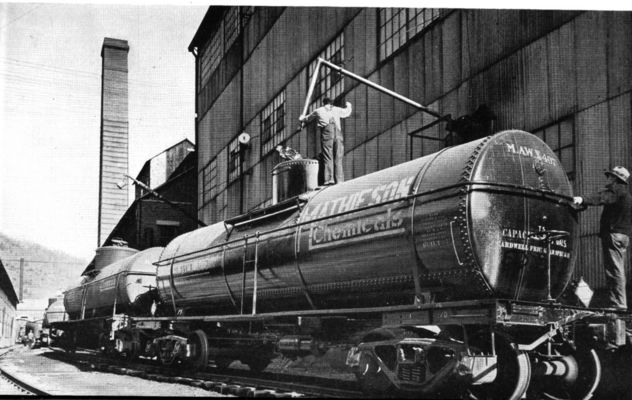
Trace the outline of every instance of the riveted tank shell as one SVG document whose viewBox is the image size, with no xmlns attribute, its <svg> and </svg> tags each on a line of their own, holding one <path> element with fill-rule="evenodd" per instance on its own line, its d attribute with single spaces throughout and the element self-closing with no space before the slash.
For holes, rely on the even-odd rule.
<svg viewBox="0 0 632 400">
<path fill-rule="evenodd" d="M 560 163 L 550 148 L 537 137 L 526 132 L 513 130 L 451 148 L 317 191 L 300 208 L 232 228 L 218 224 L 175 239 L 165 250 L 158 265 L 158 284 L 161 297 L 181 309 L 210 308 L 212 312 L 249 312 L 253 306 L 253 287 L 257 284 L 257 312 L 283 309 L 349 307 L 410 303 L 416 292 L 435 292 L 447 299 L 474 299 L 494 296 L 528 300 L 544 300 L 547 296 L 547 249 L 536 233 L 546 229 L 568 232 L 551 244 L 551 297 L 559 296 L 570 278 L 574 266 L 577 218 L 569 204 L 572 188 Z M 256 258 L 257 274 L 253 273 Z"/>
<path fill-rule="evenodd" d="M 86 318 L 107 315 L 113 312 L 116 303 L 116 313 L 148 313 L 151 302 L 148 296 L 150 288 L 156 288 L 155 268 L 153 264 L 159 257 L 163 247 L 154 247 L 137 253 L 103 267 L 93 273 L 96 274 L 84 278 L 81 284 L 68 290 L 64 294 L 64 306 L 71 319 Z"/>
</svg>

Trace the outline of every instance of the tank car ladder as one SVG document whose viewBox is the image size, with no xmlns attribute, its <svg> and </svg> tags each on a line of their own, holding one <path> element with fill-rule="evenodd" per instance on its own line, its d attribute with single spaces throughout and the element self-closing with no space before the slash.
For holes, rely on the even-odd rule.
<svg viewBox="0 0 632 400">
<path fill-rule="evenodd" d="M 241 299 L 240 312 L 243 316 L 245 304 L 247 264 L 253 263 L 253 282 L 252 315 L 256 315 L 257 297 L 258 275 L 258 248 L 260 233 L 258 230 L 255 234 L 254 251 L 254 259 L 248 259 L 248 239 L 252 236 L 244 235 L 244 247 L 242 267 L 242 282 Z"/>
</svg>

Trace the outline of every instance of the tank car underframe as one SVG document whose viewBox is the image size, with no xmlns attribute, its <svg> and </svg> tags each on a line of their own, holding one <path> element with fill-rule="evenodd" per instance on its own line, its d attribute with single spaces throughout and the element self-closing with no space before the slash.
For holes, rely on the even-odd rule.
<svg viewBox="0 0 632 400">
<path fill-rule="evenodd" d="M 240 360 L 257 370 L 262 370 L 276 353 L 291 357 L 326 352 L 327 346 L 345 344 L 350 348 L 346 362 L 355 372 L 362 387 L 371 393 L 394 390 L 425 395 L 457 396 L 467 392 L 468 398 L 540 398 L 543 394 L 555 398 L 588 398 L 597 392 L 629 391 L 628 382 L 617 380 L 617 365 L 632 358 L 626 326 L 632 326 L 632 316 L 624 313 L 610 313 L 604 310 L 591 310 L 550 303 L 534 303 L 491 299 L 402 306 L 325 310 L 292 311 L 250 315 L 228 315 L 192 317 L 131 318 L 132 325 L 162 324 L 171 334 L 157 338 L 164 345 L 170 339 L 173 358 L 188 362 L 197 368 L 204 368 L 211 359 L 218 367 L 226 366 L 233 360 Z M 323 336 L 322 323 L 327 321 L 338 328 L 346 326 L 338 335 Z M 305 329 L 308 321 L 316 321 L 320 329 Z M 422 327 L 439 326 L 438 335 Z"/>
</svg>

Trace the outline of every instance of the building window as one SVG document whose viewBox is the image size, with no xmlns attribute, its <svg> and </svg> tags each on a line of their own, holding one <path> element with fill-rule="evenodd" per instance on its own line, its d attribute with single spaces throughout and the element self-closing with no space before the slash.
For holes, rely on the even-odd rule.
<svg viewBox="0 0 632 400">
<path fill-rule="evenodd" d="M 344 91 L 344 80 L 342 74 L 325 66 L 320 68 L 318 80 L 315 87 L 312 95 L 308 111 L 309 113 L 322 104 L 322 98 L 328 97 L 335 101 Z M 344 33 L 341 33 L 338 37 L 331 42 L 323 52 L 321 52 L 315 60 L 311 62 L 308 68 L 308 76 L 307 83 L 309 88 L 319 58 L 322 58 L 334 64 L 339 65 L 343 63 L 344 59 Z"/>
<path fill-rule="evenodd" d="M 575 176 L 575 139 L 573 118 L 569 118 L 534 132 L 533 133 L 545 142 L 556 154 L 569 178 L 573 183 Z"/>
<path fill-rule="evenodd" d="M 224 52 L 228 51 L 236 39 L 239 33 L 239 7 L 231 7 L 226 13 L 224 17 Z"/>
<path fill-rule="evenodd" d="M 223 56 L 223 31 L 220 27 L 207 43 L 203 49 L 201 57 L 200 85 L 200 89 L 206 85 L 212 73 L 218 66 Z"/>
<path fill-rule="evenodd" d="M 379 60 L 383 61 L 401 47 L 405 43 L 416 35 L 421 32 L 440 16 L 440 10 L 427 8 L 382 8 L 378 10 L 379 32 Z"/>
<path fill-rule="evenodd" d="M 239 177 L 240 163 L 240 145 L 237 137 L 229 143 L 228 150 L 228 181 L 229 183 L 233 181 Z"/>
<path fill-rule="evenodd" d="M 217 158 L 215 158 L 209 162 L 206 167 L 203 168 L 202 173 L 202 199 L 203 205 L 207 204 L 210 200 L 217 196 L 218 188 L 217 160 Z"/>
<path fill-rule="evenodd" d="M 261 153 L 262 156 L 270 152 L 278 144 L 287 138 L 287 131 L 285 121 L 285 102 L 286 94 L 285 89 L 278 95 L 261 111 L 260 116 Z"/>
<path fill-rule="evenodd" d="M 212 35 L 209 40 L 203 48 L 201 52 L 200 83 L 199 90 L 207 84 L 212 72 L 216 69 L 225 53 L 228 51 L 240 33 L 240 28 L 239 7 L 230 7 L 219 24 L 217 29 Z"/>
</svg>

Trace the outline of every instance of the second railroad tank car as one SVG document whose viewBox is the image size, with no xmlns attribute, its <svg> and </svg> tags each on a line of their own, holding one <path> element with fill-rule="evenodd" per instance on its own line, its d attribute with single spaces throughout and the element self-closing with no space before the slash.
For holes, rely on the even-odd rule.
<svg viewBox="0 0 632 400">
<path fill-rule="evenodd" d="M 178 237 L 165 248 L 157 265 L 157 283 L 161 299 L 177 313 L 209 308 L 213 313 L 236 311 L 240 312 L 398 304 L 410 303 L 412 297 L 438 296 L 448 300 L 499 297 L 532 301 L 559 297 L 569 280 L 573 270 L 576 217 L 568 202 L 572 188 L 556 156 L 544 142 L 528 132 L 512 130 L 455 147 L 298 197 L 259 212 L 215 224 Z"/>
<path fill-rule="evenodd" d="M 52 298 L 49 305 L 46 309 L 44 313 L 44 326 L 50 326 L 50 324 L 61 321 L 65 321 L 69 319 L 68 315 L 65 310 L 63 297 Z"/>
<path fill-rule="evenodd" d="M 71 319 L 81 319 L 109 315 L 114 312 L 135 314 L 140 313 L 148 314 L 153 300 L 150 294 L 151 289 L 156 287 L 155 268 L 154 263 L 158 258 L 163 249 L 162 247 L 153 247 L 121 259 L 101 268 L 91 271 L 88 276 L 83 276 L 82 283 L 65 291 L 64 302 L 65 309 Z"/>
</svg>

